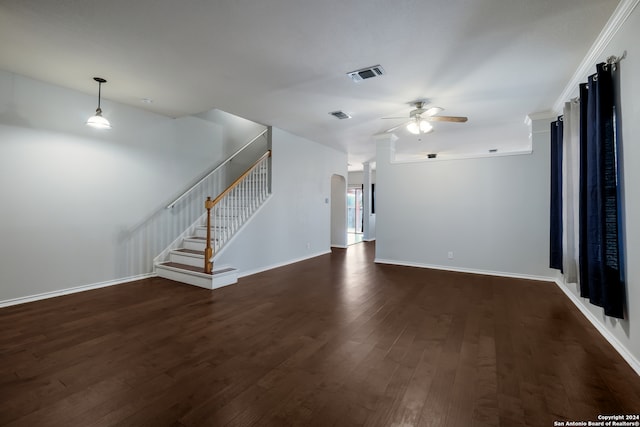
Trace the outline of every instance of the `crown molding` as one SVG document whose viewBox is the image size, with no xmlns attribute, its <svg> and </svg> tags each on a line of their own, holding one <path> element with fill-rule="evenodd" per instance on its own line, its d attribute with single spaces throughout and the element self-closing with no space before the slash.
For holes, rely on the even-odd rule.
<svg viewBox="0 0 640 427">
<path fill-rule="evenodd" d="M 587 76 L 593 72 L 593 67 L 603 55 L 605 50 L 612 39 L 617 33 L 626 21 L 638 4 L 640 0 L 622 0 L 619 4 L 583 60 L 559 97 L 553 105 L 553 109 L 557 114 L 561 114 L 565 102 L 571 98 L 578 85 L 586 80 Z"/>
<path fill-rule="evenodd" d="M 527 126 L 531 127 L 533 121 L 538 120 L 543 120 L 556 119 L 558 114 L 554 111 L 550 110 L 546 110 L 541 112 L 531 113 L 525 117 L 524 122 Z"/>
</svg>

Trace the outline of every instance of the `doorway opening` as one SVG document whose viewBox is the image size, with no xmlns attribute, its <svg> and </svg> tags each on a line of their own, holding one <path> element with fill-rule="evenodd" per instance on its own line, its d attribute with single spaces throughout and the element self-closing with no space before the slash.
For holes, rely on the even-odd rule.
<svg viewBox="0 0 640 427">
<path fill-rule="evenodd" d="M 349 187 L 347 191 L 347 229 L 348 245 L 358 243 L 363 241 L 363 192 L 362 187 Z"/>
</svg>

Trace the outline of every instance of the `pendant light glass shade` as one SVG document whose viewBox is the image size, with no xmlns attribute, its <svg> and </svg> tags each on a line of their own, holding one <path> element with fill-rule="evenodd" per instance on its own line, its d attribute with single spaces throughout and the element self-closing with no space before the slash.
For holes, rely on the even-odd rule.
<svg viewBox="0 0 640 427">
<path fill-rule="evenodd" d="M 111 124 L 107 119 L 102 116 L 102 109 L 98 108 L 95 115 L 89 118 L 86 123 L 87 125 L 99 129 L 111 129 Z"/>
<path fill-rule="evenodd" d="M 94 80 L 99 83 L 98 106 L 95 115 L 89 118 L 86 123 L 87 125 L 97 129 L 111 129 L 111 124 L 107 119 L 102 116 L 102 111 L 100 106 L 101 100 L 101 83 L 107 83 L 105 79 L 98 77 L 94 77 Z"/>
</svg>

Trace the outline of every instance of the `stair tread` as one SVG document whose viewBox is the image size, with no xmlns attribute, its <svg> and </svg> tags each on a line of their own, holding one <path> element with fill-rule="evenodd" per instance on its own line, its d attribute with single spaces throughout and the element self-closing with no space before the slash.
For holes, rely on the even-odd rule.
<svg viewBox="0 0 640 427">
<path fill-rule="evenodd" d="M 203 274 L 209 274 L 204 272 L 202 267 L 198 267 L 179 263 L 173 262 L 165 262 L 158 265 L 174 268 L 191 271 Z M 212 275 L 224 273 L 234 271 L 234 268 L 223 268 L 225 269 L 214 270 Z"/>
<path fill-rule="evenodd" d="M 178 248 L 180 249 L 176 249 L 175 252 L 187 253 L 191 254 L 200 255 L 204 255 L 204 251 L 202 250 L 197 250 L 182 248 Z"/>
<path fill-rule="evenodd" d="M 203 267 L 198 267 L 180 263 L 172 262 L 165 262 L 160 264 L 161 266 L 165 266 L 179 269 L 191 271 L 199 273 L 206 274 L 208 274 L 203 271 Z"/>
</svg>

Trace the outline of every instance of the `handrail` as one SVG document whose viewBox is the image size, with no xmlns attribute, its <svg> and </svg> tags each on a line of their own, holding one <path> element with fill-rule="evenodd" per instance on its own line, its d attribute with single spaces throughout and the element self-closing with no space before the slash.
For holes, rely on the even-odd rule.
<svg viewBox="0 0 640 427">
<path fill-rule="evenodd" d="M 219 201 L 236 187 L 237 187 L 242 180 L 247 176 L 265 159 L 271 156 L 271 150 L 268 150 L 255 162 L 239 177 L 225 190 L 212 201 L 211 206 L 213 207 L 220 202 Z"/>
<path fill-rule="evenodd" d="M 172 202 L 166 206 L 166 209 L 170 209 L 174 207 L 178 202 L 184 198 L 189 194 L 200 184 L 212 175 L 229 162 L 234 158 L 247 147 L 250 145 L 263 135 L 268 132 L 269 129 L 266 129 L 253 138 L 247 143 L 234 153 L 222 163 L 215 168 L 204 176 L 197 182 L 188 189 L 178 197 Z"/>
<path fill-rule="evenodd" d="M 213 249 L 211 245 L 211 210 L 232 191 L 241 184 L 246 177 L 247 177 L 268 158 L 271 156 L 271 150 L 267 150 L 262 156 L 251 165 L 248 169 L 220 194 L 216 198 L 212 200 L 210 196 L 205 200 L 206 218 L 206 244 L 204 252 L 204 272 L 208 274 L 212 274 L 213 264 L 210 259 L 213 257 Z"/>
</svg>

